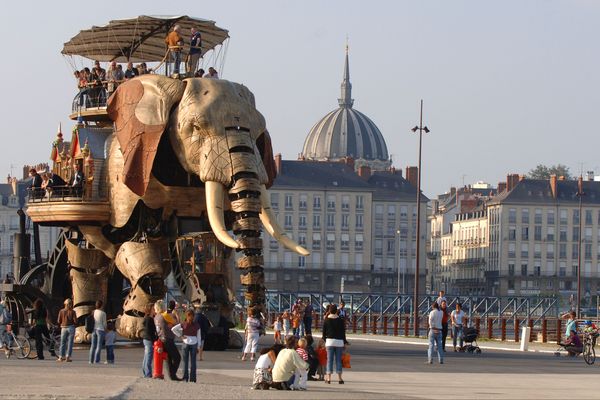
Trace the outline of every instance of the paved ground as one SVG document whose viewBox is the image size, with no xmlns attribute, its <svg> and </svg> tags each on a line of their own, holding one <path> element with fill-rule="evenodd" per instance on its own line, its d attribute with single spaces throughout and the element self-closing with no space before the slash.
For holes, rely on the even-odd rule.
<svg viewBox="0 0 600 400">
<path fill-rule="evenodd" d="M 581 358 L 556 357 L 550 353 L 556 347 L 535 345 L 537 352 L 526 353 L 486 348 L 497 347 L 514 350 L 516 346 L 510 343 L 480 343 L 484 349 L 481 355 L 447 352 L 445 365 L 426 365 L 425 347 L 422 340 L 399 338 L 385 338 L 369 336 L 350 336 L 352 357 L 352 369 L 344 371 L 345 386 L 309 381 L 309 390 L 305 392 L 257 391 L 250 390 L 253 363 L 239 361 L 239 351 L 205 352 L 205 361 L 199 362 L 199 383 L 189 383 L 151 380 L 139 378 L 142 348 L 133 346 L 118 347 L 116 351 L 117 364 L 113 366 L 101 365 L 90 366 L 87 362 L 87 352 L 84 348 L 75 350 L 74 363 L 56 363 L 48 358 L 44 361 L 32 360 L 0 359 L 0 398 L 25 398 L 44 399 L 65 398 L 162 399 L 171 398 L 240 399 L 315 399 L 368 399 L 391 398 L 420 399 L 462 399 L 466 398 L 507 399 L 539 398 L 550 399 L 581 398 L 597 398 L 600 392 L 599 365 L 587 366 Z M 272 339 L 268 335 L 263 341 L 268 342 Z"/>
</svg>

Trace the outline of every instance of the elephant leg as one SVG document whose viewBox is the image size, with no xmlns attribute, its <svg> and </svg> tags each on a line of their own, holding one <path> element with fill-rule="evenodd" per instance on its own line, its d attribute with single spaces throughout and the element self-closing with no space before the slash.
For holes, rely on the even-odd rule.
<svg viewBox="0 0 600 400">
<path fill-rule="evenodd" d="M 233 224 L 233 231 L 240 246 L 239 250 L 244 256 L 238 259 L 238 267 L 241 271 L 240 281 L 246 288 L 245 298 L 248 304 L 248 312 L 255 310 L 265 312 L 265 291 L 263 266 L 264 262 L 262 254 L 261 223 L 259 216 L 261 209 L 260 195 L 261 189 L 259 181 L 253 177 L 245 177 L 235 180 L 234 186 L 228 191 L 232 210 L 235 214 L 235 220 Z"/>
<path fill-rule="evenodd" d="M 168 263 L 163 256 L 166 247 L 164 242 L 154 241 L 156 242 L 125 242 L 120 247 L 115 260 L 118 270 L 130 281 L 131 289 L 123 305 L 123 314 L 117 319 L 116 328 L 120 335 L 132 339 L 140 339 L 143 327 L 144 309 L 146 305 L 164 297 L 166 290 L 164 281 L 170 270 Z"/>
<path fill-rule="evenodd" d="M 108 276 L 108 272 L 111 261 L 99 249 L 88 249 L 80 247 L 75 243 L 68 241 L 66 243 L 68 259 L 70 265 L 69 274 L 72 286 L 74 309 L 79 320 L 80 319 L 92 312 L 95 308 L 96 301 L 100 300 L 106 303 Z M 87 342 L 91 339 L 83 326 L 76 329 L 75 340 L 78 343 Z"/>
</svg>

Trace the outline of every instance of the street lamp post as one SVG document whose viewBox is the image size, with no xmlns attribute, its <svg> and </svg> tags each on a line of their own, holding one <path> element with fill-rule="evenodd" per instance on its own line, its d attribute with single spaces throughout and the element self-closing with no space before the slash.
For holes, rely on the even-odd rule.
<svg viewBox="0 0 600 400">
<path fill-rule="evenodd" d="M 420 249 L 420 236 L 421 214 L 421 209 L 420 205 L 421 201 L 421 160 L 422 138 L 422 132 L 429 133 L 430 131 L 427 126 L 423 126 L 423 100 L 421 100 L 420 107 L 420 120 L 419 125 L 412 128 L 413 133 L 419 132 L 418 168 L 417 189 L 417 213 L 416 236 L 416 256 L 413 305 L 414 336 L 419 336 L 419 314 L 418 310 L 419 302 L 418 298 L 419 286 Z"/>
<path fill-rule="evenodd" d="M 578 181 L 578 189 L 577 194 L 579 201 L 579 223 L 578 246 L 578 256 L 577 279 L 577 293 L 576 306 L 575 310 L 577 315 L 577 319 L 581 318 L 580 312 L 581 290 L 581 262 L 582 226 L 583 221 L 582 216 L 582 197 L 586 194 L 583 190 L 583 179 L 580 174 Z"/>
</svg>

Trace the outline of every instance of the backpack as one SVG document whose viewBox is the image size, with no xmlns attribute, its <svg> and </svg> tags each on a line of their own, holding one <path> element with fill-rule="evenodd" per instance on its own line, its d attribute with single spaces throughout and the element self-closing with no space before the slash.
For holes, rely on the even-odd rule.
<svg viewBox="0 0 600 400">
<path fill-rule="evenodd" d="M 4 308 L 3 312 L 0 315 L 0 325 L 6 325 L 11 323 L 12 321 L 12 314 L 8 308 Z"/>
<path fill-rule="evenodd" d="M 95 325 L 94 312 L 93 312 L 87 316 L 85 320 L 85 329 L 87 333 L 93 333 Z"/>
</svg>

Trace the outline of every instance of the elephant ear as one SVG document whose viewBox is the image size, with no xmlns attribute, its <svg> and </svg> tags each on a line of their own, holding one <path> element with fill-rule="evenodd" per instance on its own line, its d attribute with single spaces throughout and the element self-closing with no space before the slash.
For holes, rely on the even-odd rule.
<svg viewBox="0 0 600 400">
<path fill-rule="evenodd" d="M 171 109 L 182 97 L 186 84 L 178 80 L 156 75 L 144 75 L 121 84 L 109 99 L 107 109 L 109 118 L 115 123 L 115 130 L 120 147 L 124 157 L 123 183 L 137 195 L 143 196 L 149 183 L 152 167 L 161 137 L 167 125 Z"/>
<path fill-rule="evenodd" d="M 277 171 L 276 166 L 273 155 L 273 151 L 270 137 L 269 133 L 266 131 L 257 138 L 256 144 L 261 156 L 263 164 L 267 174 L 268 180 L 265 188 L 270 188 L 272 185 L 277 175 Z"/>
</svg>

